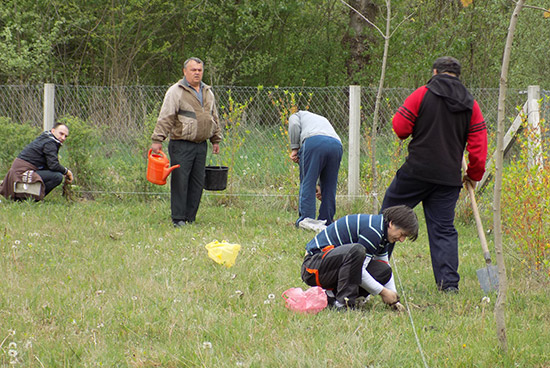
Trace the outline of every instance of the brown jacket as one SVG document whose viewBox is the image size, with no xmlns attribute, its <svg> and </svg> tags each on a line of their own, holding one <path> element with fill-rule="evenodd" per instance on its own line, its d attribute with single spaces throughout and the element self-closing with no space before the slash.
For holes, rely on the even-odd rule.
<svg viewBox="0 0 550 368">
<path fill-rule="evenodd" d="M 219 143 L 222 139 L 217 110 L 214 95 L 209 85 L 202 84 L 203 105 L 201 105 L 195 91 L 184 82 L 184 80 L 180 80 L 179 82 L 171 86 L 166 93 L 152 137 L 152 142 L 162 142 L 169 137 L 172 140 L 185 140 L 199 143 L 208 139 L 213 143 Z"/>
<path fill-rule="evenodd" d="M 42 200 L 45 195 L 45 186 L 40 176 L 36 172 L 37 168 L 29 162 L 16 157 L 10 169 L 6 175 L 3 182 L 0 186 L 0 192 L 6 199 L 24 199 L 30 197 L 34 198 L 36 200 Z M 41 183 L 40 195 L 36 196 L 25 193 L 14 193 L 14 187 L 16 182 L 28 184 L 39 182 Z"/>
</svg>

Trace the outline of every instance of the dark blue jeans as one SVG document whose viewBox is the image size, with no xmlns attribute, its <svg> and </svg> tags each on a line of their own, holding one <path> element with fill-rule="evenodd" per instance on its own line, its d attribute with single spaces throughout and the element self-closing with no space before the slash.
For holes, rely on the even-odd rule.
<svg viewBox="0 0 550 368">
<path fill-rule="evenodd" d="M 62 173 L 48 170 L 37 170 L 36 173 L 41 177 L 43 182 L 44 182 L 45 188 L 45 195 L 47 195 L 52 190 L 59 185 L 60 185 L 63 180 L 64 175 Z"/>
<path fill-rule="evenodd" d="M 171 165 L 180 164 L 180 168 L 175 169 L 171 174 L 171 216 L 173 221 L 177 221 L 182 220 L 188 222 L 194 222 L 200 204 L 205 178 L 205 166 L 207 151 L 207 142 L 198 143 L 182 140 L 170 140 L 168 147 L 170 157 Z"/>
<path fill-rule="evenodd" d="M 428 234 L 432 266 L 435 279 L 438 288 L 443 289 L 450 287 L 458 287 L 460 277 L 458 271 L 459 262 L 458 251 L 458 234 L 454 226 L 455 209 L 461 188 L 460 186 L 451 186 L 436 184 L 419 180 L 398 169 L 392 182 L 386 191 L 381 210 L 396 205 L 406 205 L 413 208 L 422 201 Z"/>
<path fill-rule="evenodd" d="M 316 186 L 318 180 L 321 187 L 322 200 L 320 206 L 318 219 L 322 220 L 326 220 L 326 225 L 332 223 L 336 208 L 336 193 L 338 177 L 338 173 L 343 152 L 342 144 L 337 139 L 326 136 L 313 136 L 306 139 L 303 143 L 298 153 L 299 157 L 300 171 L 299 210 L 299 217 L 296 223 L 297 224 L 306 217 L 312 218 L 316 218 Z"/>
</svg>

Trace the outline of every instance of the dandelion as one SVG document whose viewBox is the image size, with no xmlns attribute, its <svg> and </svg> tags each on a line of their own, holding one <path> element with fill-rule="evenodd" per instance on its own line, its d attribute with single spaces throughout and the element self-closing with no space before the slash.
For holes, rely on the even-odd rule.
<svg viewBox="0 0 550 368">
<path fill-rule="evenodd" d="M 206 349 L 212 349 L 212 343 L 208 341 L 204 341 L 206 342 L 203 342 L 203 348 Z"/>
<path fill-rule="evenodd" d="M 241 297 L 245 294 L 240 290 L 236 290 L 235 292 L 236 296 Z"/>
<path fill-rule="evenodd" d="M 180 260 L 183 262 L 189 259 L 185 257 L 184 257 Z"/>
<path fill-rule="evenodd" d="M 490 302 L 490 298 L 486 296 L 484 296 L 481 301 L 483 303 L 489 304 Z"/>
<path fill-rule="evenodd" d="M 8 355 L 13 358 L 16 358 L 18 354 L 17 350 L 11 349 L 8 351 Z"/>
<path fill-rule="evenodd" d="M 14 350 L 17 349 L 17 343 L 15 342 L 10 342 L 8 346 L 8 347 L 10 350 Z"/>
<path fill-rule="evenodd" d="M 135 301 L 139 298 L 136 296 L 132 296 L 131 300 L 132 299 L 134 301 Z"/>
<path fill-rule="evenodd" d="M 270 304 L 270 300 L 266 299 L 268 300 L 264 300 L 264 304 L 267 304 L 265 305 Z"/>
<path fill-rule="evenodd" d="M 27 349 L 31 349 L 33 347 L 32 340 L 27 340 L 24 346 L 26 350 Z"/>
<path fill-rule="evenodd" d="M 22 242 L 19 240 L 15 240 L 14 243 L 16 245 L 18 245 Z"/>
<path fill-rule="evenodd" d="M 275 295 L 273 294 L 269 294 L 268 297 L 268 299 L 273 300 L 275 299 Z"/>
<path fill-rule="evenodd" d="M 251 316 L 254 318 L 258 317 L 257 316 L 257 314 L 255 313 Z"/>
<path fill-rule="evenodd" d="M 103 290 L 97 290 L 96 293 L 97 296 L 104 294 L 106 292 Z"/>
</svg>

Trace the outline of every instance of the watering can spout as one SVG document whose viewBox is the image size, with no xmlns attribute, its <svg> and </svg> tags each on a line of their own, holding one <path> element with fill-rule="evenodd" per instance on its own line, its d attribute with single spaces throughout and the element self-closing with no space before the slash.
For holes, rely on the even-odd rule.
<svg viewBox="0 0 550 368">
<path fill-rule="evenodd" d="M 166 180 L 167 178 L 173 170 L 180 167 L 180 165 L 178 164 L 171 167 L 165 167 L 164 169 L 163 176 L 163 180 Z"/>
</svg>

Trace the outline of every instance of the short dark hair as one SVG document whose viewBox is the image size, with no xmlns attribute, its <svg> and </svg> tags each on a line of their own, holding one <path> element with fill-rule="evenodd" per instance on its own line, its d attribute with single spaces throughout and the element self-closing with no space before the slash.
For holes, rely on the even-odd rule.
<svg viewBox="0 0 550 368">
<path fill-rule="evenodd" d="M 67 125 L 65 123 L 57 122 L 56 122 L 53 127 L 52 129 L 55 129 L 59 127 L 60 126 L 64 126 L 68 128 L 66 129 L 69 129 Z"/>
<path fill-rule="evenodd" d="M 459 77 L 461 73 L 461 66 L 459 61 L 455 58 L 449 56 L 440 57 L 436 59 L 433 65 L 432 69 L 436 69 L 437 73 L 442 73 L 447 72 L 452 73 Z"/>
<path fill-rule="evenodd" d="M 200 59 L 196 57 L 191 57 L 184 61 L 183 67 L 186 68 L 187 64 L 191 61 L 194 61 L 199 64 L 204 65 L 204 62 Z"/>
<path fill-rule="evenodd" d="M 409 207 L 405 205 L 399 205 L 395 206 L 389 207 L 382 211 L 383 216 L 387 223 L 391 222 L 395 226 L 400 229 L 406 232 L 407 236 L 411 241 L 415 241 L 418 236 L 418 220 L 416 215 L 414 211 Z"/>
</svg>

